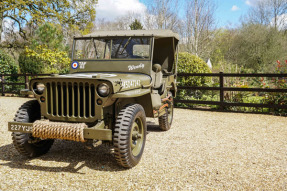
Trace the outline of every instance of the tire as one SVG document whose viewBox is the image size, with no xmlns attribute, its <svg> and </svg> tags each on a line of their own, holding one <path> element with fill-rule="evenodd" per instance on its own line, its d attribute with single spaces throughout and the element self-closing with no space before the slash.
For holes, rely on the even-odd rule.
<svg viewBox="0 0 287 191">
<path fill-rule="evenodd" d="M 50 149 L 54 141 L 55 140 L 39 140 L 35 138 L 30 134 L 29 133 L 13 132 L 12 134 L 12 138 L 14 146 L 16 149 L 20 154 L 29 158 L 37 157 L 47 153 Z M 23 104 L 18 110 L 15 116 L 14 121 L 16 122 L 31 123 L 41 118 L 40 111 L 40 107 L 39 103 L 35 100 L 31 100 Z"/>
<path fill-rule="evenodd" d="M 146 129 L 147 129 L 145 112 L 142 106 L 138 104 L 129 104 L 124 107 L 119 113 L 116 122 L 114 132 L 113 141 L 115 157 L 119 165 L 126 168 L 132 168 L 138 164 L 142 156 L 144 150 L 146 138 Z"/>
<path fill-rule="evenodd" d="M 171 96 L 171 100 L 169 104 L 168 108 L 165 108 L 165 114 L 161 116 L 158 118 L 159 122 L 159 126 L 161 130 L 166 131 L 168 131 L 171 127 L 173 119 L 173 97 L 171 92 L 170 92 L 167 94 Z"/>
</svg>

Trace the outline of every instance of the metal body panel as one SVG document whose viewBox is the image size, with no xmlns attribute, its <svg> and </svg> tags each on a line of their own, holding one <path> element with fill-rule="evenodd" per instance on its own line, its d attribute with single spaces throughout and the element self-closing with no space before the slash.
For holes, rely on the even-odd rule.
<svg viewBox="0 0 287 191">
<path fill-rule="evenodd" d="M 104 140 L 111 141 L 112 139 L 112 130 L 108 129 L 97 129 L 88 128 L 84 129 L 84 138 L 87 139 Z"/>
<path fill-rule="evenodd" d="M 42 95 L 34 94 L 39 101 L 41 108 L 41 114 L 49 120 L 58 121 L 83 122 L 94 122 L 97 120 L 101 120 L 104 118 L 103 113 L 103 106 L 107 106 L 112 104 L 111 98 L 120 92 L 124 92 L 128 90 L 138 89 L 144 86 L 149 86 L 151 79 L 148 75 L 142 74 L 105 73 L 74 73 L 76 74 L 56 75 L 52 77 L 43 78 L 39 78 L 31 80 L 30 88 L 33 89 L 34 84 L 39 82 L 44 83 L 46 87 Z M 99 84 L 104 82 L 110 86 L 112 96 L 102 97 L 97 93 L 97 88 Z M 134 97 L 137 92 L 138 96 L 146 94 L 149 90 L 133 91 L 133 96 L 131 94 L 131 92 L 119 94 L 119 96 L 130 95 L 130 97 Z M 102 104 L 100 105 L 96 103 L 98 99 L 102 99 Z M 41 97 L 45 97 L 45 102 L 40 101 Z"/>
<path fill-rule="evenodd" d="M 33 95 L 33 92 L 28 89 L 21 89 L 20 91 L 20 95 Z"/>
<path fill-rule="evenodd" d="M 52 78 L 34 79 L 30 82 L 33 89 L 33 84 L 39 82 L 44 83 L 46 87 L 44 91 L 41 95 L 35 94 L 36 97 L 39 101 L 41 108 L 41 115 L 45 116 L 47 119 L 55 121 L 85 122 L 93 122 L 99 119 L 102 119 L 102 106 L 97 104 L 95 101 L 101 97 L 97 93 L 96 88 L 101 82 L 91 79 L 85 79 L 85 80 L 70 78 L 71 79 L 59 78 Z M 41 101 L 41 97 L 45 97 L 45 102 Z M 103 102 L 107 101 L 107 98 L 101 98 Z M 112 85 L 107 81 L 108 85 L 109 83 L 112 88 Z"/>
<path fill-rule="evenodd" d="M 108 72 L 112 73 L 119 72 L 123 72 L 127 74 L 130 73 L 140 73 L 150 75 L 151 68 L 151 64 L 152 65 L 150 60 L 74 60 L 74 62 L 78 62 L 79 64 L 84 63 L 84 67 L 79 67 L 75 69 L 70 68 L 70 73 L 93 72 Z"/>
<path fill-rule="evenodd" d="M 109 72 L 105 73 L 101 72 L 86 72 L 84 73 L 77 73 L 61 75 L 57 75 L 50 77 L 39 78 L 32 80 L 30 84 L 38 80 L 46 80 L 61 79 L 61 81 L 65 81 L 69 82 L 72 80 L 79 82 L 84 82 L 85 80 L 104 81 L 108 81 L 112 83 L 113 87 L 113 93 L 121 92 L 123 91 L 140 88 L 141 87 L 149 87 L 150 84 L 152 79 L 149 75 L 142 74 L 136 73 L 115 73 Z"/>
<path fill-rule="evenodd" d="M 142 96 L 151 92 L 150 89 L 134 89 L 136 90 L 131 90 L 123 92 L 117 93 L 112 95 L 112 98 L 129 98 Z"/>
</svg>

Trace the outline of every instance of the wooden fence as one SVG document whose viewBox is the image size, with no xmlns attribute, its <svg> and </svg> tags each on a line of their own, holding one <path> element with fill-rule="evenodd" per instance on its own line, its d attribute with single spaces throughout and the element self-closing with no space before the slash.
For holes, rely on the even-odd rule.
<svg viewBox="0 0 287 191">
<path fill-rule="evenodd" d="M 225 78 L 234 77 L 262 77 L 286 78 L 287 74 L 272 74 L 268 73 L 264 74 L 246 74 L 224 73 L 191 73 L 193 74 L 185 73 L 180 73 L 177 77 L 194 77 L 198 76 L 203 77 L 214 77 L 218 78 L 219 83 L 219 87 L 187 86 L 178 86 L 178 90 L 206 90 L 219 91 L 219 101 L 190 100 L 174 99 L 176 104 L 180 103 L 185 104 L 195 104 L 202 105 L 200 104 L 211 105 L 217 105 L 222 109 L 228 106 L 251 107 L 268 108 L 287 109 L 287 104 L 273 104 L 251 103 L 245 103 L 231 102 L 224 99 L 224 93 L 229 91 L 242 92 L 268 92 L 287 93 L 287 89 L 251 88 L 226 87 L 224 82 Z M 7 93 L 15 94 L 19 94 L 20 90 L 24 88 L 28 90 L 28 83 L 31 78 L 42 76 L 51 76 L 51 74 L 0 74 L 0 81 L 1 95 L 3 96 Z M 16 82 L 7 82 L 7 78 L 16 76 L 19 80 Z M 9 88 L 5 88 L 8 86 L 18 86 L 12 90 Z"/>
<path fill-rule="evenodd" d="M 177 76 L 180 77 L 193 77 L 197 76 L 204 77 L 215 77 L 219 78 L 219 87 L 212 87 L 184 86 L 178 86 L 178 90 L 215 90 L 219 91 L 219 101 L 211 101 L 195 100 L 191 100 L 175 99 L 175 103 L 192 104 L 197 104 L 216 105 L 221 106 L 219 107 L 223 109 L 228 106 L 252 107 L 267 108 L 287 109 L 287 104 L 274 104 L 268 103 L 270 104 L 254 103 L 244 103 L 232 102 L 225 100 L 224 93 L 228 91 L 245 92 L 269 92 L 286 93 L 287 89 L 283 89 L 260 88 L 252 88 L 244 87 L 246 88 L 234 87 L 226 87 L 224 83 L 225 79 L 225 78 L 234 77 L 259 77 L 266 78 L 264 77 L 275 78 L 286 78 L 287 74 L 273 74 L 269 73 L 255 74 L 246 74 L 224 73 L 196 73 L 192 74 L 188 73 L 181 73 Z"/>
<path fill-rule="evenodd" d="M 28 89 L 29 80 L 32 78 L 38 77 L 41 76 L 51 76 L 51 74 L 0 74 L 0 82 L 1 94 L 3 97 L 6 93 L 15 94 L 19 94 L 21 89 Z M 16 77 L 15 78 L 14 80 L 10 80 L 8 79 L 12 77 Z M 17 88 L 12 88 L 10 87 L 17 86 Z M 16 80 L 18 82 L 10 82 Z M 7 88 L 8 86 L 9 88 Z"/>
</svg>

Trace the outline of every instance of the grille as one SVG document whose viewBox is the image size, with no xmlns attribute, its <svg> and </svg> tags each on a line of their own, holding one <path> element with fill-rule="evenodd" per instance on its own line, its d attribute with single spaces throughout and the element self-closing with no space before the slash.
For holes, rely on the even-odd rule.
<svg viewBox="0 0 287 191">
<path fill-rule="evenodd" d="M 91 83 L 85 82 L 49 82 L 46 84 L 47 90 L 47 103 L 46 107 L 47 111 L 47 114 L 56 117 L 62 117 L 85 118 L 91 118 L 95 116 L 95 85 Z"/>
</svg>

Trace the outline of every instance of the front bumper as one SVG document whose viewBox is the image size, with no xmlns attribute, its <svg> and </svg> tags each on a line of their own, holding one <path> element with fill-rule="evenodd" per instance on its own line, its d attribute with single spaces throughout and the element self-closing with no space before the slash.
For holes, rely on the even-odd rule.
<svg viewBox="0 0 287 191">
<path fill-rule="evenodd" d="M 112 130 L 108 129 L 104 129 L 104 121 L 100 122 L 95 126 L 90 128 L 83 128 L 81 133 L 83 134 L 83 138 L 85 139 L 89 139 L 104 140 L 111 141 L 112 139 Z M 8 122 L 8 131 L 15 132 L 27 133 L 31 133 L 33 135 L 35 128 L 35 123 L 31 123 L 13 122 Z M 44 131 L 50 135 L 52 136 L 48 137 L 44 137 L 38 136 L 35 137 L 46 138 L 55 139 L 72 140 L 77 141 L 77 140 L 66 138 L 65 133 L 66 132 L 61 132 L 65 136 L 59 136 L 56 134 L 57 130 L 53 130 L 58 123 L 56 122 L 46 122 L 47 125 L 44 127 L 42 127 L 46 129 Z M 60 123 L 60 125 L 66 125 L 66 127 L 72 126 L 75 124 L 69 123 Z M 49 132 L 50 129 L 55 132 Z M 59 138 L 61 137 L 65 137 L 63 138 Z M 51 128 L 48 127 L 52 126 L 51 127 Z"/>
<path fill-rule="evenodd" d="M 20 95 L 26 96 L 33 95 L 34 95 L 33 92 L 28 89 L 21 89 L 20 91 Z"/>
</svg>

